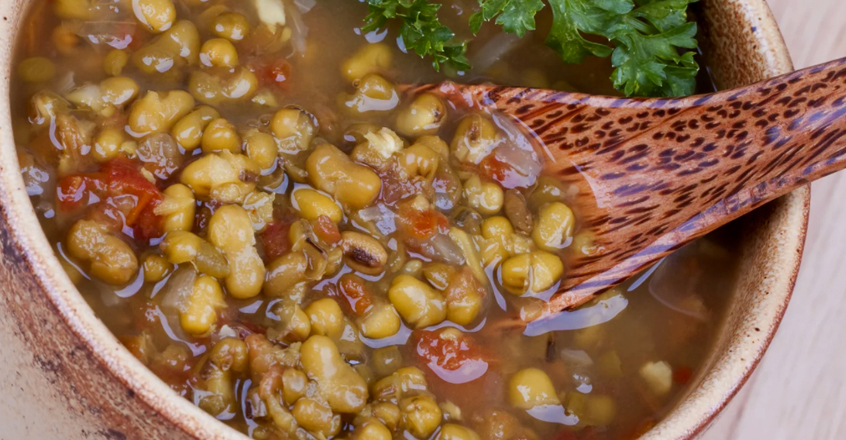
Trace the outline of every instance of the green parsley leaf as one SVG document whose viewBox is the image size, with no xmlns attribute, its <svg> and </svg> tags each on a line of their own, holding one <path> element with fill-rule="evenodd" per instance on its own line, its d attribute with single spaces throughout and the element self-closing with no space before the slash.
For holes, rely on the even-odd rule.
<svg viewBox="0 0 846 440">
<path fill-rule="evenodd" d="M 687 11 L 689 4 L 698 0 L 547 0 L 554 19 L 546 42 L 568 63 L 582 63 L 587 56 L 610 57 L 614 69 L 611 79 L 616 89 L 628 96 L 679 96 L 693 93 L 699 68 L 690 49 L 696 49 L 696 24 L 688 21 Z M 430 4 L 428 0 L 367 0 L 370 13 L 363 28 L 365 32 L 382 28 L 391 20 L 402 20 L 400 34 L 406 47 L 422 57 L 430 56 L 436 70 L 445 62 L 463 71 L 470 68 L 465 54 L 467 45 L 453 42 L 455 34 L 439 21 L 437 15 L 441 4 Z M 528 32 L 536 29 L 535 17 L 547 4 L 542 0 L 478 0 L 481 9 L 469 17 L 469 25 L 472 32 L 477 33 L 485 22 L 493 20 L 507 32 L 523 37 Z"/>
<path fill-rule="evenodd" d="M 582 34 L 599 34 L 610 26 L 618 15 L 628 13 L 634 6 L 630 1 L 600 0 L 549 0 L 553 13 L 553 24 L 546 44 L 556 50 L 565 62 L 573 64 L 582 63 L 587 56 L 593 55 L 601 57 L 606 57 L 612 54 L 614 49 L 605 44 L 589 41 Z"/>
<path fill-rule="evenodd" d="M 470 17 L 470 27 L 474 34 L 478 33 L 484 21 L 489 21 L 496 17 L 496 24 L 501 25 L 506 32 L 515 34 L 522 38 L 527 31 L 535 30 L 536 26 L 535 19 L 535 15 L 545 6 L 542 0 L 479 0 L 481 8 L 481 10 Z"/>
<path fill-rule="evenodd" d="M 686 23 L 659 34 L 645 35 L 633 30 L 619 31 L 614 39 L 618 44 L 612 56 L 612 65 L 616 68 L 612 74 L 613 85 L 628 96 L 677 96 L 693 94 L 695 86 L 695 77 L 699 69 L 693 58 L 693 52 L 685 52 L 682 56 L 677 48 L 694 49 L 697 44 L 694 38 L 696 31 L 696 23 Z"/>
<path fill-rule="evenodd" d="M 594 55 L 602 57 L 612 55 L 612 80 L 616 89 L 630 96 L 679 96 L 693 93 L 695 86 L 695 77 L 699 69 L 692 52 L 683 52 L 679 49 L 696 49 L 696 24 L 687 22 L 687 5 L 697 0 L 594 0 L 550 0 L 554 18 L 547 44 L 556 50 L 567 63 L 581 63 L 586 56 Z M 610 45 L 599 42 L 596 37 L 607 39 Z M 597 36 L 588 40 L 585 35 Z"/>
<path fill-rule="evenodd" d="M 465 55 L 466 51 L 466 44 L 451 42 L 455 35 L 452 30 L 440 23 L 437 14 L 442 5 L 430 3 L 426 0 L 366 0 L 370 13 L 365 19 L 365 25 L 361 30 L 368 32 L 383 28 L 389 20 L 400 19 L 402 23 L 400 30 L 400 36 L 406 48 L 413 51 L 422 57 L 430 57 L 434 68 L 439 72 L 441 64 L 449 64 L 459 70 L 468 70 L 470 67 Z"/>
<path fill-rule="evenodd" d="M 635 12 L 635 16 L 646 20 L 661 32 L 667 31 L 673 28 L 681 26 L 687 23 L 687 10 L 688 4 L 697 0 L 643 0 Z"/>
</svg>

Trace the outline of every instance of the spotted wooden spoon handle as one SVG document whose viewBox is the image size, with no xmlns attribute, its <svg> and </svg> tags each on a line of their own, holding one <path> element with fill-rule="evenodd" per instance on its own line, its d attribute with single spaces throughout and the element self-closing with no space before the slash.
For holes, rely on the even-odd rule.
<svg viewBox="0 0 846 440">
<path fill-rule="evenodd" d="M 456 102 L 498 111 L 514 117 L 549 155 L 544 171 L 580 188 L 580 193 L 593 199 L 580 201 L 578 208 L 586 227 L 595 233 L 596 250 L 590 255 L 572 257 L 566 277 L 547 306 L 548 314 L 576 307 L 683 245 L 777 197 L 811 181 L 846 167 L 846 58 L 735 90 L 675 99 L 628 99 L 524 88 L 492 86 L 467 86 L 448 83 L 417 89 L 438 92 Z"/>
</svg>

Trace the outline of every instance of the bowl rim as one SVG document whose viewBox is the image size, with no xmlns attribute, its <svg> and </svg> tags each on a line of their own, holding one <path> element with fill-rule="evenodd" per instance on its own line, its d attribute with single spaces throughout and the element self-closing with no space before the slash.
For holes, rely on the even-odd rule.
<svg viewBox="0 0 846 440">
<path fill-rule="evenodd" d="M 11 130 L 0 130 L 0 213 L 8 226 L 8 233 L 36 277 L 39 284 L 70 330 L 87 345 L 101 366 L 165 419 L 191 437 L 218 440 L 247 440 L 247 436 L 218 421 L 188 400 L 180 397 L 129 352 L 94 313 L 66 274 L 41 228 L 24 186 L 17 159 L 15 143 Z M 781 274 L 783 290 L 767 299 L 778 309 L 766 330 L 766 334 L 755 347 L 754 355 L 745 360 L 740 371 L 732 370 L 719 377 L 720 387 L 709 392 L 710 399 L 683 414 L 673 410 L 642 438 L 658 440 L 693 438 L 704 430 L 744 384 L 769 345 L 782 318 L 793 290 L 801 259 L 809 212 L 810 190 L 806 187 L 784 197 L 794 197 L 797 205 L 789 208 L 801 227 L 795 234 L 789 247 L 779 251 L 788 256 L 791 269 Z M 792 64 L 776 22 L 764 0 L 723 0 L 745 6 L 759 20 L 758 50 L 766 54 L 767 67 L 775 74 L 792 70 Z M 12 127 L 9 98 L 11 71 L 11 49 L 7 48 L 8 61 L 0 68 L 6 79 L 0 85 L 0 91 L 7 99 L 6 105 L 0 109 L 0 120 L 7 127 Z M 16 19 L 0 21 L 0 33 L 7 42 L 14 42 L 19 28 L 19 17 L 27 9 L 17 2 L 18 9 L 5 12 Z"/>
<path fill-rule="evenodd" d="M 640 440 L 694 439 L 706 431 L 748 380 L 761 361 L 781 322 L 793 293 L 803 254 L 810 211 L 811 187 L 810 183 L 777 200 L 787 204 L 784 223 L 797 229 L 791 231 L 782 227 L 779 244 L 785 247 L 779 251 L 785 259 L 783 269 L 776 272 L 758 292 L 762 309 L 772 311 L 769 319 L 762 322 L 744 322 L 742 328 L 733 329 L 732 341 L 729 348 L 744 352 L 745 357 L 734 357 L 734 368 L 718 368 L 713 364 L 695 388 L 687 391 L 680 402 L 651 429 L 642 436 Z M 795 69 L 777 22 L 766 0 L 725 0 L 737 8 L 738 14 L 743 14 L 747 23 L 752 23 L 751 30 L 757 37 L 753 49 L 764 62 L 764 70 L 770 77 L 788 73 Z M 757 339 L 738 341 L 738 333 L 759 331 L 758 325 L 762 325 L 763 337 Z M 698 399 L 690 399 L 690 395 L 701 389 L 706 380 L 712 388 Z M 779 288 L 767 291 L 775 285 Z"/>
</svg>

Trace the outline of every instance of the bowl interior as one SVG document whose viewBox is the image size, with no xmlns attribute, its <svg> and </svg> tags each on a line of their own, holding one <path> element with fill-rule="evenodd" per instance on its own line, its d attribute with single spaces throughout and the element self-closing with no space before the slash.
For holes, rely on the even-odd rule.
<svg viewBox="0 0 846 440">
<path fill-rule="evenodd" d="M 11 391 L 0 399 L 0 420 L 20 420 L 0 427 L 1 438 L 91 438 L 90 432 L 104 432 L 104 438 L 245 439 L 241 434 L 219 423 L 189 402 L 176 396 L 117 341 L 90 309 L 64 273 L 42 231 L 22 185 L 11 131 L 0 129 L 0 245 L 2 252 L 0 299 L 0 346 L 4 347 L 0 370 L 16 371 L 34 392 Z M 675 409 L 642 438 L 653 440 L 689 438 L 702 431 L 746 379 L 770 342 L 790 297 L 804 242 L 810 192 L 806 186 L 739 220 L 743 234 L 741 274 L 732 294 L 729 310 L 705 368 Z M 763 0 L 703 0 L 696 6 L 702 29 L 701 42 L 716 85 L 729 89 L 790 71 L 792 66 L 776 24 Z M 0 68 L 7 81 L 0 82 L 0 93 L 8 97 L 12 50 L 26 0 L 0 0 L 3 19 L 0 23 Z M 0 110 L 0 124 L 12 127 L 8 100 Z M 50 423 L 19 417 L 30 410 L 32 414 L 51 414 Z M 10 389 L 18 382 L 0 378 L 0 390 Z"/>
</svg>

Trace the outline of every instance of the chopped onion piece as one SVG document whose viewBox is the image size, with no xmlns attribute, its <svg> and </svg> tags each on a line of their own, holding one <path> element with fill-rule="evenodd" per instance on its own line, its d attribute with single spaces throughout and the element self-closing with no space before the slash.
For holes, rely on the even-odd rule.
<svg viewBox="0 0 846 440">
<path fill-rule="evenodd" d="M 588 367 L 593 365 L 593 361 L 589 354 L 583 350 L 561 349 L 561 357 L 569 366 L 576 367 Z"/>
<path fill-rule="evenodd" d="M 672 387 L 672 370 L 669 364 L 663 361 L 657 362 L 648 362 L 640 368 L 639 373 L 642 378 L 646 383 L 654 394 L 661 396 L 668 394 Z"/>
<path fill-rule="evenodd" d="M 433 236 L 430 240 L 434 254 L 432 257 L 450 265 L 462 265 L 465 261 L 462 249 L 447 235 L 438 233 Z"/>
<path fill-rule="evenodd" d="M 505 133 L 507 138 L 521 150 L 534 154 L 534 148 L 530 139 L 518 125 L 512 117 L 498 112 L 493 112 L 491 116 L 496 125 Z"/>
<path fill-rule="evenodd" d="M 303 20 L 301 13 L 297 8 L 289 8 L 290 21 L 289 26 L 292 32 L 291 37 L 291 44 L 296 53 L 304 54 L 306 50 L 306 46 L 309 29 Z"/>
<path fill-rule="evenodd" d="M 511 117 L 496 112 L 491 115 L 495 123 L 505 135 L 507 141 L 500 144 L 491 154 L 494 154 L 498 161 L 509 164 L 511 169 L 521 176 L 518 186 L 528 186 L 533 185 L 543 168 L 543 161 L 536 151 L 531 140 Z"/>
<path fill-rule="evenodd" d="M 379 231 L 381 233 L 386 236 L 396 231 L 395 217 L 395 213 L 389 209 L 385 204 L 379 204 L 378 205 L 363 209 L 358 214 L 359 218 L 364 221 L 373 223 Z"/>
<path fill-rule="evenodd" d="M 687 246 L 658 263 L 648 284 L 648 290 L 653 297 L 665 306 L 675 311 L 705 322 L 709 318 L 710 313 L 702 298 L 696 292 L 696 286 L 703 274 L 699 271 L 691 271 L 686 268 L 691 258 L 696 258 L 695 247 Z"/>
<path fill-rule="evenodd" d="M 228 325 L 223 325 L 220 329 L 217 334 L 219 339 L 232 338 L 238 338 L 239 336 L 238 332 Z"/>
<path fill-rule="evenodd" d="M 520 37 L 514 34 L 502 32 L 497 34 L 497 36 L 487 41 L 485 45 L 473 55 L 471 57 L 470 63 L 476 71 L 483 72 L 503 57 L 507 53 L 511 51 L 517 44 L 521 40 Z"/>
<path fill-rule="evenodd" d="M 104 283 L 96 282 L 92 284 L 94 289 L 99 295 L 102 302 L 103 306 L 108 307 L 119 307 L 122 303 L 122 298 L 116 294 L 110 287 L 103 284 Z"/>
<path fill-rule="evenodd" d="M 179 267 L 169 278 L 166 284 L 159 293 L 163 295 L 161 305 L 162 309 L 175 309 L 179 311 L 186 311 L 186 300 L 192 293 L 197 274 L 193 267 L 189 265 L 185 265 Z"/>
<path fill-rule="evenodd" d="M 382 205 L 374 206 L 360 210 L 359 215 L 361 219 L 368 222 L 381 220 L 383 216 Z"/>
<path fill-rule="evenodd" d="M 369 142 L 373 150 L 379 154 L 383 159 L 387 159 L 402 150 L 404 143 L 402 139 L 391 129 L 384 127 L 377 132 L 368 131 L 364 136 Z"/>
<path fill-rule="evenodd" d="M 64 97 L 73 104 L 78 107 L 90 108 L 96 111 L 100 111 L 105 107 L 105 103 L 102 97 L 102 93 L 99 85 L 87 84 L 67 92 Z"/>
<path fill-rule="evenodd" d="M 73 71 L 68 71 L 58 78 L 56 85 L 56 89 L 60 94 L 64 94 L 68 92 L 76 87 L 75 79 Z"/>
<path fill-rule="evenodd" d="M 286 23 L 286 18 L 285 9 L 282 0 L 254 0 L 256 11 L 258 16 L 261 21 L 272 29 L 278 25 L 283 27 Z"/>
<path fill-rule="evenodd" d="M 315 5 L 316 7 L 316 0 L 294 0 L 294 3 L 300 11 L 300 12 L 305 13 L 309 12 Z"/>
<path fill-rule="evenodd" d="M 498 162 L 508 164 L 513 173 L 507 180 L 507 182 L 501 182 L 508 188 L 529 187 L 535 184 L 543 168 L 543 165 L 539 157 L 532 151 L 531 152 L 523 150 L 511 142 L 505 142 L 495 149 L 492 153 Z"/>
</svg>

